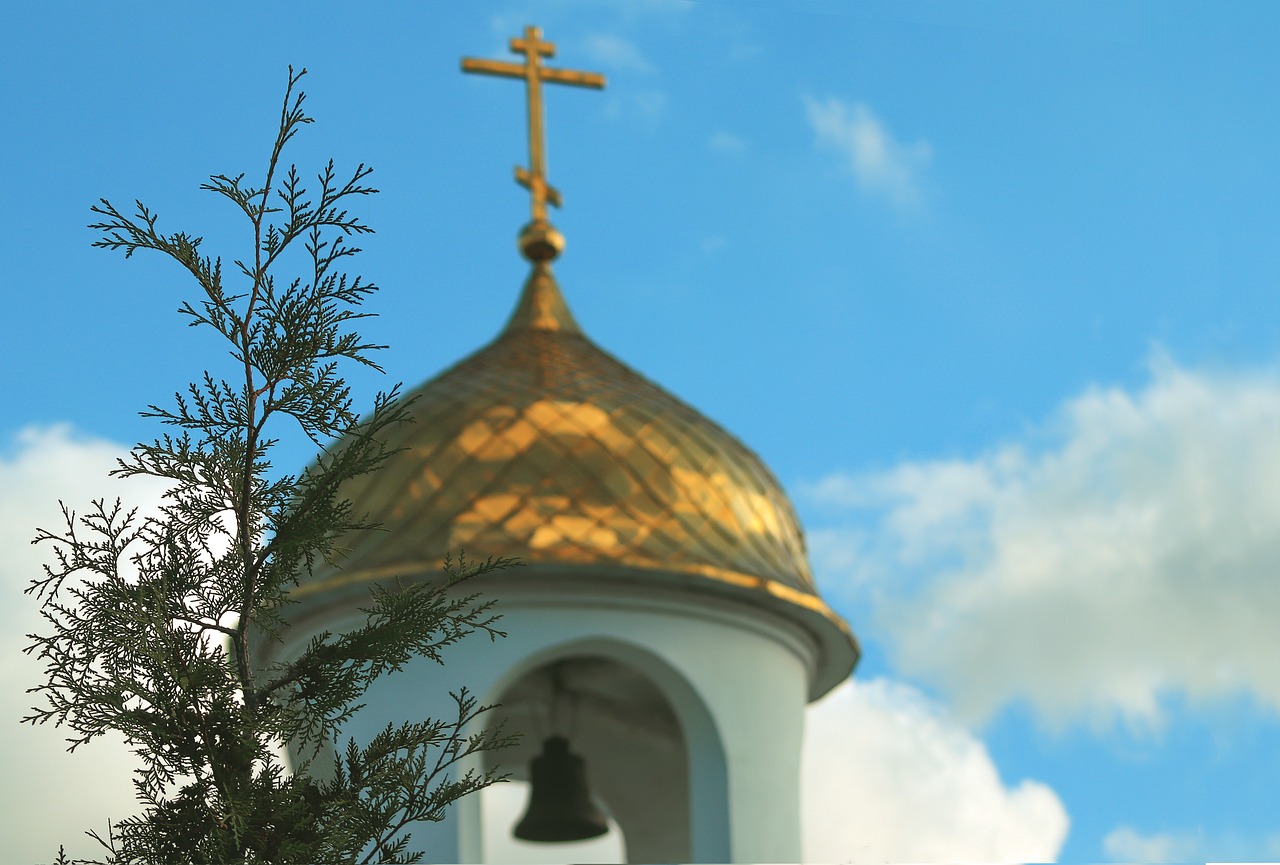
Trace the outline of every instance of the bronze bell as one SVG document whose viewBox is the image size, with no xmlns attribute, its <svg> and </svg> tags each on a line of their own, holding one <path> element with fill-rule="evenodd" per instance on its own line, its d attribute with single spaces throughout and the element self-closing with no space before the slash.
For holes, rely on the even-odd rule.
<svg viewBox="0 0 1280 865">
<path fill-rule="evenodd" d="M 560 736 L 553 736 L 544 741 L 543 753 L 530 762 L 531 790 L 527 811 L 514 830 L 515 837 L 528 841 L 545 842 L 562 842 L 582 840 L 603 835 L 608 831 L 607 819 L 595 806 L 588 791 L 584 759 L 570 752 L 567 739 Z"/>
</svg>

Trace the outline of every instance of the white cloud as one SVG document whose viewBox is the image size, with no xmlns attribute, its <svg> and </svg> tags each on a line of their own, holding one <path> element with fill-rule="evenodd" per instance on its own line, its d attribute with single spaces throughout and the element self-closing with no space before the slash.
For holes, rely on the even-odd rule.
<svg viewBox="0 0 1280 865">
<path fill-rule="evenodd" d="M 1067 814 L 1055 791 L 1041 783 L 1026 779 L 1011 787 L 1004 785 L 985 746 L 914 689 L 885 679 L 855 680 L 842 685 L 807 711 L 803 769 L 804 860 L 809 862 L 968 861 L 1054 861 L 1070 826 Z"/>
<path fill-rule="evenodd" d="M 809 711 L 804 763 L 806 857 L 810 860 L 862 859 L 1016 859 L 1046 861 L 1055 857 L 1066 831 L 1067 817 L 1052 790 L 1028 780 L 1010 789 L 1003 785 L 983 745 L 943 716 L 939 709 L 905 686 L 880 680 L 843 686 Z M 66 425 L 23 430 L 0 462 L 0 583 L 7 595 L 0 607 L 0 677 L 4 714 L 13 723 L 0 751 L 0 773 L 24 779 L 22 797 L 12 797 L 0 820 L 6 855 L 16 861 L 47 861 L 62 842 L 73 855 L 93 855 L 95 845 L 81 834 L 86 829 L 105 830 L 106 820 L 135 812 L 130 777 L 136 761 L 119 740 L 98 740 L 70 755 L 66 754 L 61 731 L 15 723 L 32 702 L 24 690 L 40 681 L 40 665 L 19 654 L 27 633 L 40 628 L 34 600 L 20 594 L 48 551 L 28 544 L 37 526 L 57 527 L 59 497 L 78 506 L 97 496 L 116 496 L 122 487 L 139 503 L 159 501 L 161 486 L 110 481 L 106 476 L 125 447 L 77 435 Z M 510 817 L 523 805 L 523 791 L 514 786 L 486 794 L 483 805 L 496 830 L 488 838 L 504 861 L 544 856 L 546 850 L 513 849 L 499 817 Z M 593 847 L 573 850 L 575 857 L 589 852 L 598 861 L 619 861 L 618 837 L 611 833 Z M 931 813 L 929 833 L 919 833 L 919 814 Z"/>
<path fill-rule="evenodd" d="M 724 153 L 740 153 L 746 150 L 747 145 L 744 139 L 737 135 L 726 131 L 716 131 L 707 141 L 708 148 L 714 151 Z"/>
<path fill-rule="evenodd" d="M 619 37 L 603 34 L 593 34 L 585 39 L 583 47 L 587 56 L 593 61 L 613 70 L 646 74 L 653 71 L 653 67 L 640 50 L 633 44 Z"/>
<path fill-rule="evenodd" d="M 38 526 L 56 531 L 61 524 L 58 499 L 81 511 L 94 497 L 125 498 L 145 507 L 155 507 L 163 488 L 147 479 L 120 481 L 106 477 L 126 448 L 109 442 L 75 435 L 68 425 L 24 428 L 8 448 L 0 449 L 0 592 L 0 712 L 7 730 L 0 744 L 0 776 L 21 781 L 22 796 L 10 796 L 0 815 L 0 831 L 6 859 L 14 861 L 51 861 L 62 843 L 71 855 L 98 855 L 96 844 L 82 835 L 89 828 L 105 834 L 108 817 L 115 819 L 135 813 L 132 771 L 138 763 L 119 738 L 101 737 L 70 754 L 66 753 L 66 730 L 17 723 L 39 699 L 25 690 L 40 683 L 44 667 L 34 658 L 21 654 L 28 633 L 44 630 L 35 599 L 21 593 L 51 557 L 47 546 L 30 544 Z"/>
<path fill-rule="evenodd" d="M 1010 789 L 1003 784 L 985 747 L 910 687 L 881 679 L 845 683 L 807 711 L 802 770 L 803 849 L 805 862 L 964 861 L 1054 861 L 1066 836 L 1069 818 L 1056 794 L 1043 784 L 1025 780 Z M 620 839 L 615 831 L 593 841 L 551 847 L 514 841 L 509 834 L 527 802 L 528 784 L 510 782 L 481 792 L 486 858 L 501 862 L 624 861 Z M 928 815 L 928 831 L 922 831 L 922 815 Z"/>
<path fill-rule="evenodd" d="M 1280 833 L 1264 837 L 1248 837 L 1237 835 L 1207 835 L 1202 832 L 1157 833 L 1145 835 L 1123 824 L 1110 832 L 1103 840 L 1104 854 L 1113 861 L 1161 863 L 1198 861 L 1273 861 L 1280 856 Z"/>
<path fill-rule="evenodd" d="M 885 641 L 901 672 L 934 682 L 950 694 L 965 720 L 983 720 L 1006 704 L 1026 700 L 1051 727 L 1083 719 L 1103 726 L 1120 719 L 1140 729 L 1157 729 L 1163 718 L 1162 698 L 1177 694 L 1194 703 L 1243 693 L 1280 711 L 1280 630 L 1274 626 L 1280 595 L 1280 373 L 1196 373 L 1156 356 L 1149 384 L 1136 392 L 1096 386 L 1064 404 L 1054 421 L 1036 434 L 1041 445 L 1013 442 L 974 459 L 910 463 L 873 476 L 834 476 L 807 491 L 813 498 L 864 513 L 872 525 L 817 533 L 814 548 L 820 571 L 833 579 L 828 590 L 871 604 L 876 638 Z"/>
<path fill-rule="evenodd" d="M 1193 860 L 1200 845 L 1194 836 L 1184 835 L 1178 836 L 1167 834 L 1142 835 L 1127 826 L 1121 826 L 1111 832 L 1103 839 L 1104 854 L 1114 861 L 1163 863 Z"/>
<path fill-rule="evenodd" d="M 922 203 L 921 176 L 932 160 L 932 147 L 923 140 L 909 145 L 899 142 L 865 102 L 848 104 L 834 97 L 820 100 L 804 96 L 806 114 L 820 148 L 833 151 L 847 162 L 859 187 L 865 193 L 883 196 L 898 210 L 908 210 Z"/>
</svg>

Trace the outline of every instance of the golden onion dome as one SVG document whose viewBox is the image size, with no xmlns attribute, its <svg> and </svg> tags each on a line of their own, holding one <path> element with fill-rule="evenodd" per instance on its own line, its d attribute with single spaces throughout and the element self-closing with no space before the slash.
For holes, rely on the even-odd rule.
<svg viewBox="0 0 1280 865">
<path fill-rule="evenodd" d="M 846 623 L 826 606 L 814 587 L 799 522 L 778 481 L 756 455 L 724 429 L 604 351 L 583 334 L 566 305 L 546 260 L 536 262 L 511 319 L 497 339 L 411 393 L 415 422 L 393 430 L 387 444 L 398 451 L 378 472 L 348 482 L 342 493 L 386 531 L 360 533 L 340 569 L 319 570 L 293 593 L 298 599 L 377 580 L 438 575 L 445 554 L 520 558 L 528 567 L 505 574 L 518 580 L 573 576 L 596 580 L 649 581 L 751 601 L 797 621 L 818 643 L 820 671 L 812 693 L 821 694 L 851 672 L 859 651 Z"/>
</svg>

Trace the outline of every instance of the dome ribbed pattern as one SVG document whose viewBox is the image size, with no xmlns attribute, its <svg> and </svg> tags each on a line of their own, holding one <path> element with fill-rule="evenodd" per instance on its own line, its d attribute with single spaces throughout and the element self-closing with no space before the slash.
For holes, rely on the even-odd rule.
<svg viewBox="0 0 1280 865">
<path fill-rule="evenodd" d="M 506 329 L 495 341 L 416 390 L 415 422 L 397 429 L 389 445 L 402 449 L 380 472 L 350 483 L 343 492 L 388 531 L 362 534 L 344 565 L 344 583 L 361 572 L 370 578 L 438 571 L 444 554 L 464 548 L 470 557 L 517 556 L 528 563 L 605 564 L 715 576 L 727 573 L 769 581 L 816 599 L 799 525 L 784 492 L 762 461 L 721 427 L 603 351 L 580 332 L 546 267 L 536 268 Z"/>
</svg>

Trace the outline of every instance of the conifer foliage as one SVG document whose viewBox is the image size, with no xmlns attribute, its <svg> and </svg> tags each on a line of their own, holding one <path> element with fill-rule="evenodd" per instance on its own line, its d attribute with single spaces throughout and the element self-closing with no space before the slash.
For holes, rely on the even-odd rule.
<svg viewBox="0 0 1280 865">
<path fill-rule="evenodd" d="M 362 627 L 342 634 L 320 633 L 298 657 L 268 667 L 256 662 L 250 651 L 283 633 L 290 590 L 319 563 L 340 563 L 343 539 L 372 527 L 338 492 L 343 481 L 376 470 L 390 456 L 383 433 L 410 419 L 397 387 L 377 396 L 370 412 L 358 415 L 339 366 L 352 363 L 379 369 L 369 356 L 377 348 L 350 330 L 376 286 L 342 271 L 358 250 L 346 240 L 372 231 L 346 209 L 356 198 L 374 193 L 362 164 L 343 182 L 330 161 L 308 191 L 296 167 L 283 168 L 284 147 L 310 118 L 291 66 L 278 132 L 261 186 L 219 174 L 202 186 L 239 207 L 252 229 L 252 251 L 224 275 L 222 259 L 202 254 L 200 236 L 159 232 L 156 215 L 139 201 L 131 217 L 104 199 L 95 208 L 96 248 L 160 252 L 182 265 L 200 286 L 198 298 L 179 307 L 192 326 L 212 328 L 230 344 L 231 381 L 207 372 L 167 407 L 150 406 L 145 413 L 173 431 L 134 449 L 113 474 L 162 478 L 170 487 L 158 516 L 148 517 L 101 499 L 80 515 L 63 505 L 65 527 L 37 535 L 56 552 L 56 562 L 26 590 L 37 597 L 48 629 L 26 649 L 45 661 L 46 682 L 33 689 L 45 702 L 23 720 L 69 727 L 70 751 L 111 730 L 121 733 L 143 763 L 133 782 L 144 811 L 95 833 L 106 863 L 209 863 L 416 862 L 408 830 L 414 821 L 440 819 L 448 804 L 501 778 L 493 773 L 458 772 L 460 759 L 509 743 L 500 733 L 466 734 L 467 725 L 485 711 L 465 690 L 455 694 L 456 718 L 390 724 L 363 747 L 353 740 L 335 757 L 332 745 L 373 681 L 420 655 L 441 662 L 442 650 L 474 631 L 501 637 L 490 603 L 450 590 L 461 581 L 515 563 L 501 558 L 476 565 L 446 560 L 442 580 L 373 588 Z M 296 475 L 274 472 L 269 458 L 280 436 L 300 431 L 320 450 L 314 463 Z M 283 742 L 302 758 L 290 773 L 276 755 Z M 276 273 L 300 257 L 302 274 L 286 281 Z"/>
</svg>

